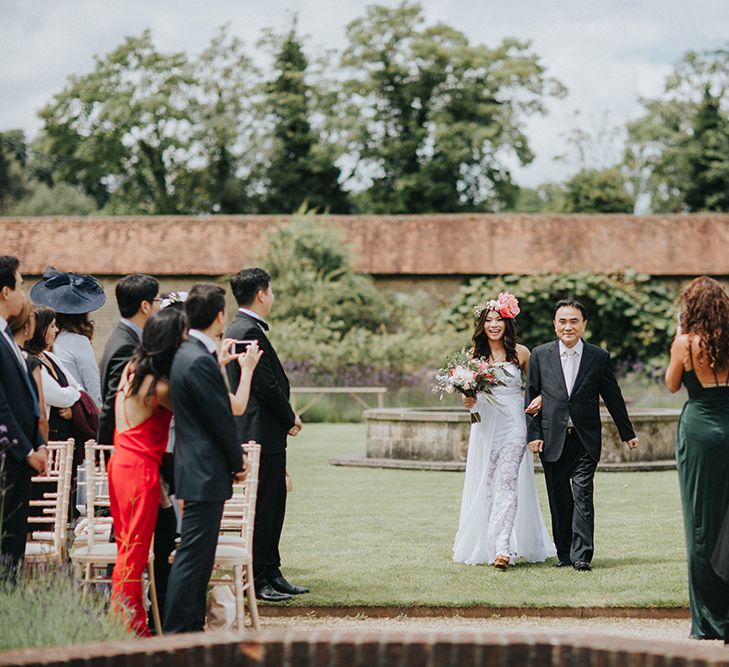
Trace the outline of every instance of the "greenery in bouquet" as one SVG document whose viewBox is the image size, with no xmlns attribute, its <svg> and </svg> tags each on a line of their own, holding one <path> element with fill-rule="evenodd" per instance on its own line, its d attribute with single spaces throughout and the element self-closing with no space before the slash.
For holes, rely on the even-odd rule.
<svg viewBox="0 0 729 667">
<path fill-rule="evenodd" d="M 465 348 L 459 351 L 450 355 L 445 359 L 444 366 L 437 371 L 432 388 L 432 392 L 440 394 L 441 399 L 444 393 L 453 393 L 457 391 L 469 397 L 475 398 L 480 392 L 486 401 L 499 406 L 499 402 L 491 393 L 494 387 L 504 386 L 511 375 L 506 370 L 499 366 L 491 364 L 485 358 L 474 358 L 471 352 Z M 481 421 L 477 413 L 472 413 L 472 423 Z"/>
</svg>

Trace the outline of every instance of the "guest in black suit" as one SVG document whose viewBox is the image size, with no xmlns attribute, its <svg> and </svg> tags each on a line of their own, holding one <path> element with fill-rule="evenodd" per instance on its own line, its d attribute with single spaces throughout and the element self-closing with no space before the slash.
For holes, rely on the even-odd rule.
<svg viewBox="0 0 729 667">
<path fill-rule="evenodd" d="M 142 331 L 146 322 L 153 313 L 159 310 L 159 282 L 151 276 L 137 273 L 125 276 L 117 283 L 115 293 L 121 319 L 111 334 L 106 344 L 100 366 L 102 406 L 99 422 L 98 443 L 103 444 L 113 444 L 115 422 L 114 405 L 118 384 L 123 368 L 132 357 L 135 349 L 141 339 Z"/>
<path fill-rule="evenodd" d="M 599 397 L 603 400 L 618 429 L 621 438 L 632 450 L 638 443 L 621 392 L 614 375 L 608 352 L 596 346 L 583 342 L 581 338 L 587 324 L 586 308 L 579 302 L 574 300 L 561 300 L 556 305 L 553 318 L 554 327 L 559 340 L 536 347 L 532 352 L 528 375 L 525 400 L 527 405 L 538 395 L 542 396 L 542 411 L 536 415 L 527 415 L 527 431 L 530 451 L 539 453 L 543 464 L 551 514 L 553 535 L 558 555 L 557 567 L 572 565 L 577 571 L 590 571 L 594 548 L 594 476 L 601 452 L 601 425 L 599 409 Z"/>
<path fill-rule="evenodd" d="M 237 419 L 240 440 L 244 442 L 253 440 L 261 445 L 258 494 L 253 546 L 255 587 L 258 598 L 269 601 L 284 601 L 294 595 L 308 592 L 307 588 L 291 584 L 282 576 L 279 544 L 284 521 L 286 502 L 286 447 L 288 435 L 296 436 L 302 427 L 302 422 L 289 403 L 290 388 L 288 379 L 276 353 L 265 333 L 269 328 L 265 319 L 270 313 L 275 298 L 268 273 L 260 268 L 242 269 L 231 281 L 232 290 L 240 309 L 225 335 L 229 338 L 239 340 L 255 340 L 264 354 L 253 376 L 250 401 L 245 413 Z M 231 386 L 235 386 L 241 373 L 236 364 L 230 364 L 227 369 Z"/>
<path fill-rule="evenodd" d="M 171 633 L 201 631 L 204 626 L 207 587 L 211 576 L 224 502 L 232 495 L 232 479 L 245 479 L 241 442 L 234 422 L 230 396 L 218 362 L 217 345 L 225 326 L 225 292 L 221 287 L 208 284 L 197 284 L 191 290 L 184 306 L 190 328 L 189 336 L 176 353 L 170 376 L 170 384 L 175 424 L 175 445 L 174 472 L 177 498 L 184 501 L 181 540 L 169 579 L 164 619 L 164 632 Z M 239 384 L 238 396 L 244 393 Z"/>
<path fill-rule="evenodd" d="M 3 494 L 0 498 L 2 505 L 2 524 L 0 528 L 0 575 L 6 577 L 17 571 L 24 558 L 27 531 L 29 503 L 31 488 L 30 478 L 35 472 L 43 473 L 47 465 L 47 455 L 39 428 L 40 409 L 22 353 L 13 339 L 7 323 L 8 318 L 19 314 L 25 302 L 22 277 L 19 271 L 19 259 L 9 256 L 0 256 L 0 430 L 0 456 L 3 462 L 1 482 Z"/>
</svg>

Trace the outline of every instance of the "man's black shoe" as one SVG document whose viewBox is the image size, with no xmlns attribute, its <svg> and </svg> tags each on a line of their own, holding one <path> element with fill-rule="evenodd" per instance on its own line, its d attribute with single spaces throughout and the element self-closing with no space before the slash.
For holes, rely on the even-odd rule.
<svg viewBox="0 0 729 667">
<path fill-rule="evenodd" d="M 573 564 L 569 561 L 559 560 L 557 562 L 553 564 L 553 567 L 558 568 L 568 567 L 572 565 Z"/>
<path fill-rule="evenodd" d="M 305 587 L 294 585 L 287 581 L 283 576 L 279 576 L 270 580 L 270 585 L 278 592 L 290 595 L 290 596 L 304 594 L 309 592 L 309 589 Z"/>
<path fill-rule="evenodd" d="M 291 600 L 292 596 L 286 593 L 280 592 L 273 588 L 270 583 L 267 582 L 259 587 L 255 587 L 256 597 L 257 599 L 269 602 L 281 602 Z"/>
<path fill-rule="evenodd" d="M 579 561 L 579 560 L 574 562 L 573 566 L 575 570 L 580 571 L 591 571 L 591 564 L 585 561 Z"/>
</svg>

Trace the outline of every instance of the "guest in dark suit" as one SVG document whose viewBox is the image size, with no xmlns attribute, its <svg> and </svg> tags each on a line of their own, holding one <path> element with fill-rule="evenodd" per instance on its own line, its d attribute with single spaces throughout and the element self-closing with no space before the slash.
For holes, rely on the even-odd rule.
<svg viewBox="0 0 729 667">
<path fill-rule="evenodd" d="M 170 575 L 164 617 L 164 632 L 171 633 L 201 631 L 204 626 L 207 588 L 214 563 L 215 552 L 224 503 L 232 495 L 232 479 L 245 479 L 241 442 L 234 421 L 229 392 L 218 362 L 217 345 L 225 326 L 225 292 L 221 287 L 208 284 L 197 284 L 191 290 L 184 306 L 190 328 L 189 336 L 176 353 L 170 376 L 170 385 L 175 423 L 175 445 L 174 472 L 177 498 L 184 501 L 181 540 Z"/>
<path fill-rule="evenodd" d="M 141 339 L 142 331 L 146 322 L 153 313 L 159 310 L 159 282 L 151 276 L 137 273 L 125 276 L 117 283 L 115 293 L 121 319 L 111 334 L 106 344 L 100 366 L 102 406 L 99 422 L 98 443 L 103 444 L 113 444 L 113 438 L 115 425 L 114 406 L 117 387 L 123 368 L 132 357 L 135 349 Z"/>
<path fill-rule="evenodd" d="M 269 314 L 275 298 L 268 273 L 260 268 L 242 269 L 231 281 L 232 290 L 240 309 L 226 332 L 226 337 L 238 340 L 256 340 L 263 354 L 253 376 L 250 401 L 244 414 L 237 418 L 240 440 L 244 442 L 253 440 L 261 445 L 258 494 L 253 547 L 255 587 L 258 598 L 269 601 L 284 601 L 294 595 L 308 592 L 307 588 L 291 584 L 282 576 L 279 546 L 286 508 L 286 447 L 288 435 L 296 436 L 303 425 L 289 403 L 290 388 L 288 379 L 276 353 L 266 334 L 269 327 L 265 319 Z M 230 364 L 227 369 L 231 386 L 235 386 L 241 373 L 237 364 Z"/>
<path fill-rule="evenodd" d="M 0 256 L 0 459 L 2 463 L 2 475 L 0 479 L 4 494 L 0 497 L 2 513 L 2 524 L 0 528 L 0 576 L 6 577 L 17 571 L 24 558 L 27 531 L 29 503 L 31 488 L 30 478 L 35 472 L 43 474 L 47 465 L 47 455 L 39 428 L 40 409 L 22 353 L 13 339 L 7 323 L 8 318 L 19 314 L 25 302 L 22 277 L 19 271 L 19 259 L 9 256 Z"/>
<path fill-rule="evenodd" d="M 608 352 L 581 339 L 588 321 L 586 309 L 579 301 L 563 300 L 556 304 L 553 319 L 554 328 L 559 340 L 535 348 L 532 353 L 528 375 L 525 400 L 527 405 L 538 395 L 542 396 L 542 411 L 536 415 L 527 415 L 527 433 L 530 451 L 540 454 L 544 470 L 552 521 L 552 529 L 558 557 L 555 567 L 572 566 L 579 571 L 590 571 L 594 548 L 594 476 L 601 452 L 601 425 L 598 400 L 602 398 L 619 431 L 621 439 L 632 449 L 639 445 L 613 371 Z"/>
</svg>

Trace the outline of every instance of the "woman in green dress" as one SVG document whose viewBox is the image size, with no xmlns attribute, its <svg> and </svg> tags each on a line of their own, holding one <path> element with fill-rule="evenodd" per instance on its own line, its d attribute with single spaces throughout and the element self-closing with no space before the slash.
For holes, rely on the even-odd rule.
<svg viewBox="0 0 729 667">
<path fill-rule="evenodd" d="M 676 337 L 671 348 L 669 367 L 666 372 L 666 385 L 671 392 L 677 392 L 683 384 L 689 394 L 678 424 L 676 454 L 688 558 L 689 590 L 692 623 L 691 636 L 698 639 L 723 639 L 725 635 L 727 609 L 729 605 L 729 585 L 717 576 L 710 563 L 729 501 L 729 297 L 723 287 L 713 279 L 704 276 L 695 279 L 681 292 L 679 324 Z"/>
</svg>

